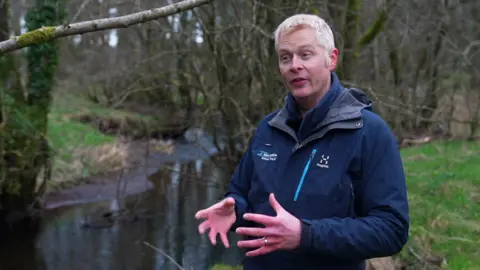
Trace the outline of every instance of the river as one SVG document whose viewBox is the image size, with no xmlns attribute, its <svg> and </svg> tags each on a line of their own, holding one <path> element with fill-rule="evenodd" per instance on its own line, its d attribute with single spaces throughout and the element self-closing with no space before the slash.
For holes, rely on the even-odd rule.
<svg viewBox="0 0 480 270">
<path fill-rule="evenodd" d="M 216 263 L 241 264 L 242 252 L 235 244 L 238 239 L 235 235 L 230 234 L 231 246 L 228 250 L 220 242 L 214 247 L 210 244 L 207 235 L 200 236 L 197 229 L 199 221 L 194 218 L 195 212 L 217 201 L 223 195 L 225 182 L 231 177 L 204 155 L 195 155 L 190 151 L 181 150 L 171 157 L 159 156 L 151 159 L 147 170 L 140 169 L 121 178 L 128 180 L 126 189 L 119 194 L 128 194 L 120 199 L 116 195 L 116 188 L 92 185 L 88 188 L 102 195 L 52 203 L 44 214 L 40 231 L 35 234 L 14 236 L 12 241 L 0 244 L 0 269 L 30 270 L 131 269 L 145 270 L 150 269 L 180 269 L 171 259 L 178 263 L 185 269 L 207 269 Z M 128 215 L 111 223 L 94 221 L 101 219 L 99 214 L 123 208 L 129 209 L 136 215 Z M 136 193 L 140 185 L 146 188 L 144 192 Z"/>
</svg>

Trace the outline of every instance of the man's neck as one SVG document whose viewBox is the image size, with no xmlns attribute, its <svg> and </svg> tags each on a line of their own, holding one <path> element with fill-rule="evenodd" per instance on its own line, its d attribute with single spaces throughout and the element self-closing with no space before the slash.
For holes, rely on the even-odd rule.
<svg viewBox="0 0 480 270">
<path fill-rule="evenodd" d="M 318 95 L 307 97 L 300 99 L 296 99 L 297 105 L 299 110 L 302 117 L 303 118 L 308 111 L 315 107 L 318 103 L 323 97 L 328 90 L 328 89 L 324 91 L 318 94 Z"/>
</svg>

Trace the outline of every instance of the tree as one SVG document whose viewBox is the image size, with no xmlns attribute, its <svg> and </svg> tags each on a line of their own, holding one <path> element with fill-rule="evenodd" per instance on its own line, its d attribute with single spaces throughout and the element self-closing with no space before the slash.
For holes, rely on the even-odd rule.
<svg viewBox="0 0 480 270">
<path fill-rule="evenodd" d="M 0 195 L 0 222 L 5 221 L 13 222 L 29 217 L 32 209 L 36 207 L 36 197 L 42 192 L 49 175 L 51 155 L 46 135 L 48 121 L 47 117 L 52 99 L 52 90 L 56 80 L 56 75 L 59 53 L 59 37 L 81 33 L 96 31 L 118 27 L 126 27 L 132 24 L 143 22 L 183 11 L 213 0 L 190 0 L 176 3 L 166 7 L 138 13 L 113 19 L 107 19 L 71 24 L 65 23 L 65 7 L 61 0 L 36 0 L 36 6 L 29 11 L 26 17 L 26 25 L 29 32 L 9 39 L 10 28 L 8 23 L 9 1 L 2 1 L 0 8 L 0 39 L 0 61 L 0 91 L 1 95 L 0 140 L 1 153 L 0 166 L 1 170 Z M 15 55 L 6 53 L 26 47 L 25 55 L 27 64 L 27 75 L 26 83 L 22 84 L 18 69 L 15 64 Z M 37 179 L 42 169 L 46 178 L 38 186 Z"/>
</svg>

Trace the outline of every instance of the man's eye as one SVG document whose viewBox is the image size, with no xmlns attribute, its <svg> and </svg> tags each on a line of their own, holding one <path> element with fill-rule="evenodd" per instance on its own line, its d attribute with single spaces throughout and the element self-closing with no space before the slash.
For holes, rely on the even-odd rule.
<svg viewBox="0 0 480 270">
<path fill-rule="evenodd" d="M 311 56 L 311 53 L 307 52 L 305 53 L 303 53 L 302 56 L 303 58 L 307 58 Z"/>
</svg>

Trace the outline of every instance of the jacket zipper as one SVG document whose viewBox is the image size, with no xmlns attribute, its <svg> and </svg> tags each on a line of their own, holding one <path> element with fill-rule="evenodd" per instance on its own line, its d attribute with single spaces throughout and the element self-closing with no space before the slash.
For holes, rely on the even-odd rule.
<svg viewBox="0 0 480 270">
<path fill-rule="evenodd" d="M 297 201 L 299 193 L 301 190 L 306 174 L 310 166 L 311 162 L 313 159 L 316 153 L 316 149 L 313 149 L 309 159 L 307 163 L 304 168 L 302 175 L 302 176 L 296 190 L 296 192 L 294 197 L 294 201 Z"/>
<path fill-rule="evenodd" d="M 310 142 L 317 139 L 320 139 L 326 133 L 320 133 L 322 134 L 317 134 L 307 138 L 306 140 L 300 143 L 301 142 L 297 142 L 292 150 L 292 152 L 294 152 L 298 150 L 300 148 L 304 146 Z"/>
<path fill-rule="evenodd" d="M 323 130 L 322 132 L 318 133 L 315 134 L 309 137 L 305 140 L 302 142 L 297 142 L 293 148 L 292 147 L 292 152 L 294 152 L 298 150 L 300 148 L 304 146 L 310 142 L 321 138 L 329 131 L 334 129 L 336 128 L 330 128 L 332 129 Z M 357 124 L 354 126 L 358 126 L 358 121 L 356 121 Z"/>
</svg>

